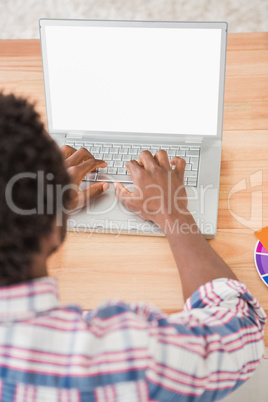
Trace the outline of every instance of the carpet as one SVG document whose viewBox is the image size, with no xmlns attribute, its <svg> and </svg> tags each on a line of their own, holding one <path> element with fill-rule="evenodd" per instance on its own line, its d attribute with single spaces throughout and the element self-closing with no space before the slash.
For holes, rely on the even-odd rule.
<svg viewBox="0 0 268 402">
<path fill-rule="evenodd" d="M 211 21 L 227 21 L 229 25 L 229 32 L 241 32 L 268 31 L 268 0 L 255 0 L 251 1 L 247 0 L 42 0 L 38 1 L 34 0 L 0 0 L 0 39 L 9 39 L 38 38 L 38 20 L 45 17 L 50 18 L 107 19 L 161 20 L 200 21 L 206 20 Z"/>
</svg>

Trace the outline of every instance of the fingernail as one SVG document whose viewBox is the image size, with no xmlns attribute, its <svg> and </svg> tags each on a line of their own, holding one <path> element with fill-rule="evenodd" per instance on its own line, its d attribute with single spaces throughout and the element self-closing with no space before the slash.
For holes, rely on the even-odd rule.
<svg viewBox="0 0 268 402">
<path fill-rule="evenodd" d="M 109 186 L 109 184 L 108 183 L 104 183 L 103 186 L 103 191 L 104 191 L 108 190 Z"/>
<path fill-rule="evenodd" d="M 117 186 L 117 183 L 115 181 L 113 184 L 114 188 L 118 187 Z"/>
</svg>

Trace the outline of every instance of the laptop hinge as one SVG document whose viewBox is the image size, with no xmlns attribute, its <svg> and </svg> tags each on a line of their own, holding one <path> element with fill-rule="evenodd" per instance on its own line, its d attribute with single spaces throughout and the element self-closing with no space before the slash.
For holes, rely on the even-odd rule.
<svg viewBox="0 0 268 402">
<path fill-rule="evenodd" d="M 82 139 L 83 137 L 83 135 L 81 134 L 67 133 L 65 138 L 67 139 L 71 138 L 75 138 L 74 137 L 78 139 Z"/>
<path fill-rule="evenodd" d="M 70 133 L 70 132 L 66 134 L 65 137 L 66 140 L 71 139 L 73 140 L 74 138 L 76 139 L 80 139 L 84 138 L 86 134 L 84 133 Z M 184 140 L 184 143 L 195 144 L 202 144 L 203 140 L 201 139 L 199 140 Z"/>
</svg>

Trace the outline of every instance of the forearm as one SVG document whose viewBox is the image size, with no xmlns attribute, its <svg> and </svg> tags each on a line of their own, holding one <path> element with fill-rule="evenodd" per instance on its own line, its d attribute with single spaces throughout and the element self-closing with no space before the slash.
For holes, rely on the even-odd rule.
<svg viewBox="0 0 268 402">
<path fill-rule="evenodd" d="M 119 183 L 115 184 L 116 191 L 116 196 L 121 199 L 127 208 L 138 213 L 142 217 L 147 220 L 153 221 L 160 226 L 169 242 L 180 274 L 185 300 L 200 286 L 211 280 L 222 277 L 227 277 L 233 279 L 237 278 L 230 269 L 224 262 L 210 247 L 199 231 L 192 216 L 186 208 L 187 204 L 187 195 L 184 184 L 184 171 L 186 163 L 183 159 L 176 157 L 169 161 L 166 151 L 160 150 L 154 156 L 148 151 L 142 151 L 139 157 L 139 161 L 131 161 L 127 163 L 127 167 L 133 178 L 134 190 L 132 193 Z M 170 164 L 174 165 L 174 170 L 171 169 Z"/>
<path fill-rule="evenodd" d="M 234 279 L 238 279 L 225 262 L 217 254 L 209 245 L 200 232 L 191 214 L 183 215 L 181 214 L 178 216 L 171 215 L 164 220 L 164 231 L 168 240 L 180 275 L 184 298 L 185 300 L 197 289 L 202 285 L 214 279 L 224 277 Z"/>
</svg>

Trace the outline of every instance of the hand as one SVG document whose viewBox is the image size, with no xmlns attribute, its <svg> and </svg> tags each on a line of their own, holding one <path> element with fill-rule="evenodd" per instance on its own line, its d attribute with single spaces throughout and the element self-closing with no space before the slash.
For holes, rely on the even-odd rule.
<svg viewBox="0 0 268 402">
<path fill-rule="evenodd" d="M 101 194 L 109 188 L 109 184 L 105 182 L 99 182 L 92 185 L 84 190 L 80 190 L 79 187 L 85 175 L 96 170 L 98 168 L 103 168 L 107 166 L 107 164 L 104 160 L 95 159 L 93 155 L 88 151 L 84 147 L 77 150 L 69 146 L 64 145 L 61 149 L 65 159 L 65 163 L 69 174 L 71 178 L 73 186 L 71 190 L 72 197 L 71 202 L 69 209 L 71 211 L 81 208 L 86 205 L 88 201 L 96 197 Z"/>
<path fill-rule="evenodd" d="M 129 170 L 133 180 L 134 188 L 133 192 L 128 191 L 121 183 L 115 183 L 116 195 L 124 204 L 127 208 L 135 212 L 146 220 L 150 220 L 158 224 L 163 229 L 165 224 L 165 220 L 172 216 L 180 217 L 183 214 L 190 214 L 187 210 L 187 196 L 184 184 L 184 178 L 185 162 L 183 158 L 176 157 L 169 161 L 166 151 L 160 150 L 154 156 L 148 151 L 144 151 L 140 154 L 138 162 L 133 160 L 127 163 L 126 168 Z M 176 167 L 172 170 L 170 164 Z"/>
</svg>

